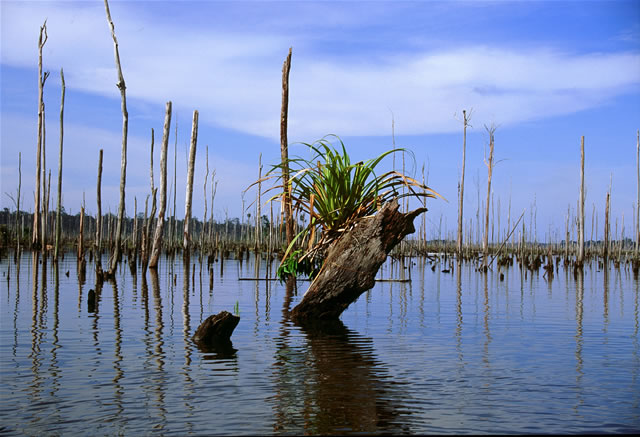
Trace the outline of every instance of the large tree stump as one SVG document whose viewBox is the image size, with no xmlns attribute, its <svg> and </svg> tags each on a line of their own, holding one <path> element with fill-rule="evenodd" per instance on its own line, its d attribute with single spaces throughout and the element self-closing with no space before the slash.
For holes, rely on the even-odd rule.
<svg viewBox="0 0 640 437">
<path fill-rule="evenodd" d="M 338 319 L 341 313 L 363 293 L 374 286 L 376 274 L 391 250 L 407 235 L 416 231 L 413 224 L 414 218 L 428 209 L 420 208 L 405 214 L 400 212 L 397 199 L 394 200 L 384 205 L 376 215 L 360 219 L 329 247 L 323 267 L 305 294 L 302 300 L 291 312 L 291 318 L 297 323 L 319 320 Z"/>
<path fill-rule="evenodd" d="M 226 311 L 223 311 L 217 314 L 209 316 L 197 329 L 193 337 L 194 343 L 205 345 L 210 345 L 216 343 L 220 343 L 229 342 L 233 332 L 239 322 L 240 318 Z"/>
</svg>

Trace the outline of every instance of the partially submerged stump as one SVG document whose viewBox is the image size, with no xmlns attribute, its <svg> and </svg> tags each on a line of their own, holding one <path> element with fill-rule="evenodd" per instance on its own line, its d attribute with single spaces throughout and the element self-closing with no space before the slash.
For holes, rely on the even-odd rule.
<svg viewBox="0 0 640 437">
<path fill-rule="evenodd" d="M 376 274 L 390 252 L 405 236 L 416 231 L 413 224 L 414 218 L 428 209 L 420 208 L 408 213 L 400 213 L 397 199 L 384 205 L 376 215 L 359 219 L 352 228 L 347 231 L 329 247 L 323 268 L 312 283 L 301 301 L 291 312 L 291 318 L 298 323 L 316 320 L 338 319 L 341 313 L 363 293 L 374 286 Z"/>
<path fill-rule="evenodd" d="M 217 314 L 209 316 L 197 329 L 193 337 L 194 342 L 198 344 L 209 345 L 216 343 L 221 343 L 230 342 L 230 338 L 234 330 L 239 322 L 240 318 L 226 311 L 223 311 Z"/>
</svg>

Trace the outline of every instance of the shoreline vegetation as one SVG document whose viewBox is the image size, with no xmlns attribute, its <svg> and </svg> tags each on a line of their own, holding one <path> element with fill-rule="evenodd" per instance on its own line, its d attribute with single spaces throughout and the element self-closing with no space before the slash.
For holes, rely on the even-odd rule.
<svg viewBox="0 0 640 437">
<path fill-rule="evenodd" d="M 265 188 L 260 155 L 258 180 L 242 193 L 242 210 L 246 217 L 226 219 L 221 223 L 213 219 L 213 209 L 217 185 L 215 168 L 209 176 L 208 149 L 204 185 L 204 214 L 201 221 L 192 212 L 199 111 L 193 112 L 186 190 L 185 215 L 183 219 L 177 217 L 176 192 L 178 179 L 176 174 L 177 144 L 174 144 L 173 205 L 167 197 L 167 160 L 172 104 L 167 102 L 161 147 L 160 186 L 155 187 L 153 158 L 154 133 L 151 129 L 150 190 L 144 201 L 144 210 L 135 197 L 133 216 L 127 216 L 125 209 L 128 121 L 125 82 L 119 56 L 119 46 L 108 4 L 105 0 L 105 9 L 114 49 L 123 118 L 120 196 L 117 214 L 102 214 L 101 183 L 103 151 L 99 153 L 96 190 L 97 212 L 94 217 L 87 213 L 84 200 L 77 215 L 68 215 L 61 204 L 63 151 L 64 75 L 60 72 L 62 86 L 56 211 L 51 208 L 51 169 L 46 168 L 46 159 L 43 91 L 49 72 L 43 72 L 42 50 L 48 39 L 46 19 L 40 29 L 38 48 L 38 113 L 34 205 L 33 212 L 26 212 L 23 205 L 21 155 L 19 151 L 18 185 L 15 193 L 5 193 L 14 203 L 15 209 L 0 211 L 0 260 L 5 260 L 13 250 L 15 262 L 23 250 L 41 251 L 45 257 L 52 256 L 54 261 L 70 251 L 75 252 L 79 263 L 100 259 L 103 253 L 111 254 L 106 271 L 102 272 L 102 265 L 96 260 L 96 269 L 104 279 L 112 278 L 124 254 L 133 269 L 139 262 L 144 270 L 156 268 L 161 252 L 171 257 L 180 254 L 184 257 L 199 256 L 200 262 L 233 257 L 243 259 L 253 253 L 269 260 L 286 261 L 288 253 L 312 252 L 313 245 L 322 245 L 323 238 L 333 241 L 359 214 L 370 215 L 369 204 L 379 209 L 391 199 L 402 199 L 402 211 L 409 211 L 408 197 L 424 198 L 440 196 L 425 185 L 423 165 L 422 183 L 405 175 L 405 150 L 395 148 L 383 155 L 391 154 L 393 159 L 392 175 L 398 181 L 381 187 L 365 175 L 361 177 L 363 185 L 375 184 L 371 199 L 354 204 L 354 214 L 341 218 L 346 223 L 321 222 L 319 205 L 326 200 L 321 192 L 314 191 L 320 183 L 311 178 L 308 187 L 303 184 L 303 177 L 329 168 L 305 161 L 309 166 L 297 172 L 290 164 L 300 162 L 301 158 L 289 158 L 287 131 L 289 87 L 292 53 L 290 47 L 282 70 L 281 150 L 282 162 L 271 167 L 279 172 L 280 186 Z M 584 144 L 586 138 L 581 138 L 580 169 L 581 182 L 574 216 L 570 203 L 565 218 L 565 229 L 547 234 L 543 242 L 537 240 L 537 228 L 533 211 L 524 211 L 514 222 L 510 200 L 506 224 L 500 222 L 500 199 L 495 207 L 491 188 L 495 125 L 486 128 L 491 152 L 485 163 L 488 169 L 486 202 L 469 218 L 463 217 L 466 140 L 466 130 L 473 111 L 463 111 L 462 150 L 462 172 L 458 187 L 458 216 L 456 232 L 442 228 L 442 219 L 428 231 L 425 213 L 416 224 L 416 233 L 401 241 L 388 255 L 401 263 L 400 274 L 404 275 L 405 257 L 419 257 L 443 261 L 442 270 L 448 272 L 454 268 L 454 261 L 474 262 L 480 271 L 511 266 L 515 259 L 521 266 L 533 270 L 542 268 L 549 277 L 562 265 L 577 272 L 587 263 L 597 262 L 600 267 L 609 265 L 610 259 L 616 269 L 631 266 L 637 279 L 640 262 L 640 129 L 637 134 L 638 199 L 634 207 L 632 239 L 625 238 L 624 218 L 612 220 L 610 208 L 611 186 L 607 192 L 604 216 L 600 223 L 594 204 L 590 229 L 585 229 Z M 343 144 L 345 160 L 336 175 L 353 172 L 359 178 L 363 170 L 362 162 L 351 164 Z M 281 191 L 263 204 L 263 194 L 276 187 Z M 245 196 L 250 187 L 257 193 L 245 209 Z M 333 150 L 329 146 L 318 155 L 322 158 L 332 157 Z M 402 162 L 396 165 L 396 151 L 401 154 Z M 337 207 L 328 212 L 333 214 L 342 207 Z M 210 199 L 210 216 L 206 207 Z M 276 212 L 272 201 L 278 202 Z"/>
</svg>

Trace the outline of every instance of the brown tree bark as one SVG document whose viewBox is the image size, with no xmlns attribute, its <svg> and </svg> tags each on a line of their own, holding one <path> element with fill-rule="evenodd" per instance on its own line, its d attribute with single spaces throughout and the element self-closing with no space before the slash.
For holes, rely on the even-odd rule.
<svg viewBox="0 0 640 437">
<path fill-rule="evenodd" d="M 292 321 L 302 323 L 315 320 L 325 320 L 338 319 L 341 313 L 364 292 L 372 288 L 375 283 L 375 276 L 391 250 L 407 235 L 415 231 L 413 220 L 428 209 L 419 208 L 411 212 L 405 213 L 399 212 L 399 202 L 395 199 L 384 205 L 376 215 L 360 219 L 328 248 L 323 267 L 300 302 L 291 312 Z"/>
<path fill-rule="evenodd" d="M 288 150 L 288 110 L 289 88 L 289 76 L 291 64 L 292 49 L 290 47 L 288 55 L 283 65 L 282 76 L 282 95 L 281 118 L 281 132 L 280 130 L 281 144 L 282 178 L 284 186 L 283 204 L 286 235 L 288 246 L 293 239 L 294 235 L 292 211 L 290 186 L 289 181 Z"/>
</svg>

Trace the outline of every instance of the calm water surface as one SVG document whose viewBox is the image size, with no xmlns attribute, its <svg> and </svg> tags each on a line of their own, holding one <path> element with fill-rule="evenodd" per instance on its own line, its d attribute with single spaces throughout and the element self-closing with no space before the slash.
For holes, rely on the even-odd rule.
<svg viewBox="0 0 640 437">
<path fill-rule="evenodd" d="M 17 264 L 5 257 L 0 263 L 0 434 L 21 435 L 320 434 L 378 433 L 529 433 L 640 432 L 640 406 L 639 283 L 625 270 L 598 271 L 594 264 L 578 278 L 560 268 L 551 282 L 539 273 L 522 274 L 518 268 L 507 269 L 503 282 L 495 271 L 483 276 L 465 265 L 448 274 L 417 259 L 410 269 L 411 283 L 380 282 L 343 313 L 341 322 L 316 330 L 299 328 L 288 321 L 285 311 L 298 303 L 309 284 L 302 281 L 292 293 L 277 281 L 245 281 L 238 278 L 265 277 L 266 262 L 227 260 L 201 266 L 196 257 L 185 267 L 181 259 L 162 259 L 158 274 L 132 272 L 124 262 L 114 283 L 107 282 L 97 289 L 92 265 L 88 263 L 86 277 L 79 277 L 72 254 L 56 266 L 26 252 Z M 190 339 L 201 320 L 224 309 L 233 312 L 237 304 L 241 320 L 232 337 L 232 348 L 201 351 Z M 400 276 L 393 266 L 385 264 L 381 277 Z"/>
</svg>

